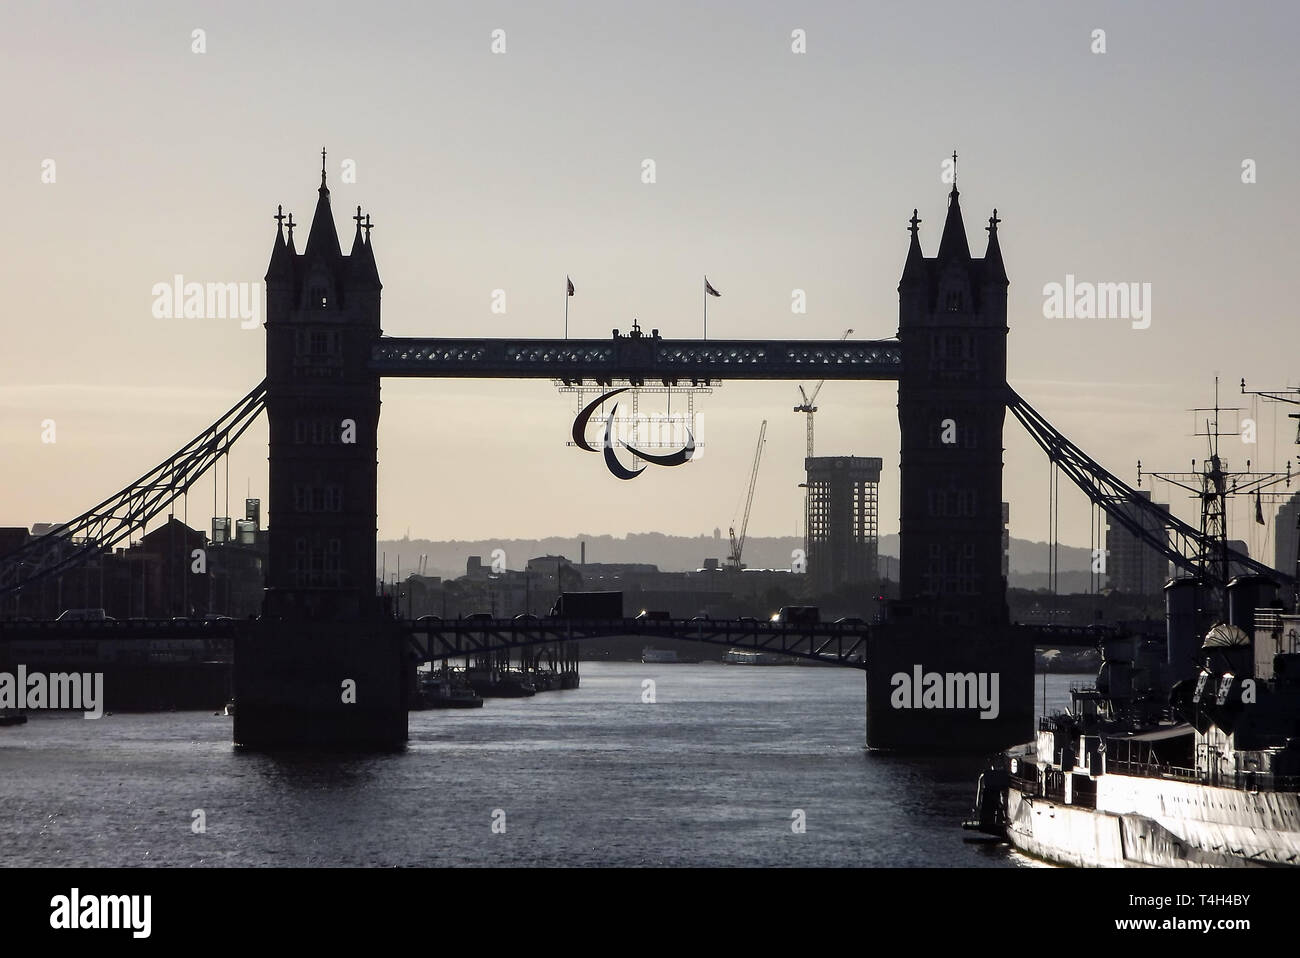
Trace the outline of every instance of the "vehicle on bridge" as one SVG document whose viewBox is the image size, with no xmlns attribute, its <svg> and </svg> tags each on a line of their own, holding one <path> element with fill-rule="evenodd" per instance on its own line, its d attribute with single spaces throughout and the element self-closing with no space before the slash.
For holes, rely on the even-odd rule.
<svg viewBox="0 0 1300 958">
<path fill-rule="evenodd" d="M 812 606 L 785 606 L 772 616 L 770 621 L 774 623 L 793 624 L 818 624 L 820 620 L 820 612 L 818 607 Z"/>
<path fill-rule="evenodd" d="M 64 622 L 75 621 L 117 621 L 112 617 L 108 616 L 103 608 L 94 609 L 71 609 L 63 611 L 55 620 Z"/>
<path fill-rule="evenodd" d="M 592 591 L 588 592 L 563 592 L 557 599 L 550 613 L 550 618 L 605 620 L 624 618 L 623 603 L 623 593 L 619 591 Z"/>
</svg>

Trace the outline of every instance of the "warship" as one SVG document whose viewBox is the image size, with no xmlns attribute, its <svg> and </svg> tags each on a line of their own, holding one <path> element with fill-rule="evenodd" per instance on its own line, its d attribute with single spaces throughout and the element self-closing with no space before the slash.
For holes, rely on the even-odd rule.
<svg viewBox="0 0 1300 958">
<path fill-rule="evenodd" d="M 1040 719 L 1035 739 L 1001 753 L 979 778 L 974 809 L 963 827 L 1002 837 L 1023 853 L 1061 865 L 1116 867 L 1300 866 L 1300 614 L 1284 612 L 1277 601 L 1253 608 L 1273 587 L 1259 576 L 1243 576 L 1229 582 L 1229 621 L 1216 623 L 1188 650 L 1185 617 L 1171 611 L 1166 655 L 1132 636 L 1113 635 L 1101 643 L 1103 661 L 1094 686 L 1071 689 L 1071 707 L 1064 713 Z M 1175 578 L 1166 587 L 1167 603 L 1174 608 L 1196 594 L 1198 582 Z M 1196 667 L 1192 676 L 1168 682 L 1188 651 Z"/>
</svg>

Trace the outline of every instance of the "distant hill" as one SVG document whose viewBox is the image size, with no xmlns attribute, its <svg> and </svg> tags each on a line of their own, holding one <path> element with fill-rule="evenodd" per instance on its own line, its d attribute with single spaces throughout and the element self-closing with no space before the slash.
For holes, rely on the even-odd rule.
<svg viewBox="0 0 1300 958">
<path fill-rule="evenodd" d="M 707 557 L 725 561 L 730 542 L 724 537 L 703 536 L 691 537 L 665 535 L 658 533 L 635 533 L 620 537 L 584 535 L 538 539 L 507 539 L 439 541 L 423 539 L 380 540 L 380 562 L 390 578 L 400 568 L 403 575 L 416 569 L 421 556 L 426 556 L 425 573 L 453 579 L 465 574 L 467 558 L 478 555 L 488 565 L 495 549 L 503 549 L 507 569 L 523 569 L 528 560 L 545 555 L 562 555 L 576 563 L 585 541 L 587 563 L 652 563 L 664 571 L 687 571 L 700 568 Z M 1044 588 L 1048 566 L 1048 544 L 1011 538 L 1009 586 L 1027 588 Z M 750 537 L 744 547 L 744 563 L 751 568 L 790 568 L 793 551 L 803 547 L 799 537 Z M 1091 555 L 1086 547 L 1058 546 L 1060 585 L 1063 590 L 1077 582 L 1086 586 Z M 881 538 L 882 572 L 888 577 L 897 579 L 898 534 L 890 534 Z"/>
</svg>

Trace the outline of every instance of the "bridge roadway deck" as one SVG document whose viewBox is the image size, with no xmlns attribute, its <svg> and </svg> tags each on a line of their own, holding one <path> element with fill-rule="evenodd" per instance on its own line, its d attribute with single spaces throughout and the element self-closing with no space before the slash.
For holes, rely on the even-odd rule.
<svg viewBox="0 0 1300 958">
<path fill-rule="evenodd" d="M 484 620 L 422 620 L 401 622 L 421 657 L 428 659 L 452 658 L 531 646 L 605 637 L 635 636 L 647 638 L 686 640 L 865 669 L 865 649 L 871 626 L 861 623 L 792 624 L 721 619 L 635 619 L 587 620 L 556 618 L 540 618 L 529 622 L 510 619 Z"/>
<path fill-rule="evenodd" d="M 626 636 L 684 640 L 772 653 L 866 669 L 867 644 L 874 627 L 865 623 L 833 623 L 801 624 L 735 619 L 641 619 L 585 620 L 546 617 L 523 621 L 511 618 L 487 620 L 457 619 L 395 620 L 392 626 L 410 635 L 416 652 L 423 658 L 442 659 L 594 638 Z M 36 640 L 91 640 L 232 639 L 257 620 L 215 619 L 137 619 L 92 621 L 22 620 L 0 621 L 0 643 Z M 1015 624 L 1009 628 L 1030 644 L 1042 647 L 1095 647 L 1101 639 L 1120 634 L 1112 627 Z"/>
</svg>

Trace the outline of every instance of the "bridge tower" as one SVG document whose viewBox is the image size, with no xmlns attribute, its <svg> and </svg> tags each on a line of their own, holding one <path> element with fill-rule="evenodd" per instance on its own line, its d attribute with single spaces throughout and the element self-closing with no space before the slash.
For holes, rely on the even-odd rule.
<svg viewBox="0 0 1300 958">
<path fill-rule="evenodd" d="M 380 338 L 380 281 L 369 237 L 371 225 L 358 206 L 351 254 L 344 256 L 334 222 L 322 150 L 321 180 L 315 212 L 302 254 L 296 251 L 293 218 L 277 213 L 279 224 L 266 277 L 267 409 L 269 424 L 269 553 L 262 618 L 239 639 L 236 655 L 236 744 L 257 748 L 398 746 L 407 739 L 406 690 L 402 641 L 376 595 L 377 432 L 380 410 L 380 377 L 369 369 L 372 345 Z"/>
<path fill-rule="evenodd" d="M 988 223 L 988 246 L 982 260 L 971 256 L 954 181 L 936 256 L 926 258 L 920 246 L 918 216 L 913 211 L 910 245 L 899 287 L 899 338 L 902 356 L 898 406 L 901 440 L 900 601 L 891 606 L 889 620 L 869 640 L 867 686 L 867 744 L 869 748 L 919 750 L 1000 749 L 1031 737 L 1033 726 L 1033 649 L 1007 627 L 1006 582 L 1002 570 L 1002 437 L 1006 406 L 1007 278 L 998 241 L 996 210 Z M 905 694 L 913 685 L 954 682 L 959 675 L 996 684 L 995 703 L 980 711 L 968 698 L 930 699 Z"/>
<path fill-rule="evenodd" d="M 1007 278 L 998 241 L 996 210 L 989 220 L 987 250 L 982 260 L 971 256 L 954 181 L 938 251 L 932 259 L 923 255 L 918 234 L 920 221 L 913 212 L 910 246 L 900 284 L 899 338 L 903 357 L 898 406 L 901 436 L 900 595 L 914 613 L 946 625 L 979 627 L 1007 623 L 1006 583 L 1001 571 L 1003 435 L 1006 402 Z"/>
<path fill-rule="evenodd" d="M 333 217 L 324 167 L 316 208 L 303 253 L 296 253 L 292 225 L 286 238 L 282 226 L 275 240 L 267 276 L 267 409 L 270 428 L 270 491 L 269 566 L 266 576 L 265 615 L 309 619 L 356 619 L 376 616 L 377 429 L 380 411 L 380 378 L 368 369 L 372 344 L 380 337 L 380 281 L 369 239 L 369 227 L 358 211 L 351 255 L 343 256 Z"/>
</svg>

